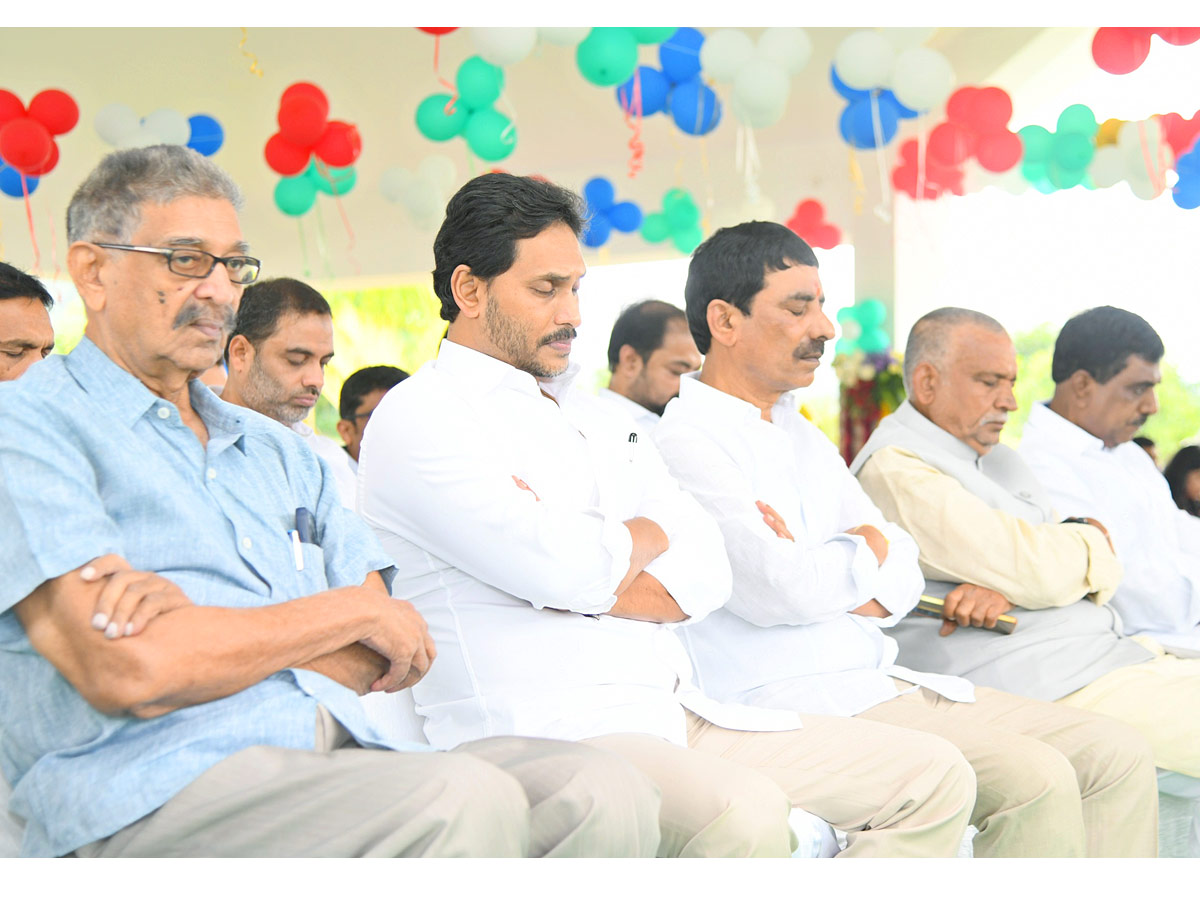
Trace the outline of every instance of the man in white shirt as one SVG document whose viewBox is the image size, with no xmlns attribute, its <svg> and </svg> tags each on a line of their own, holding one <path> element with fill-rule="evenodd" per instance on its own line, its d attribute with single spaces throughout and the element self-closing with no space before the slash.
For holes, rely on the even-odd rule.
<svg viewBox="0 0 1200 900">
<path fill-rule="evenodd" d="M 343 505 L 353 510 L 355 498 L 355 474 L 346 451 L 331 439 L 317 433 L 302 421 L 314 409 L 324 383 L 325 368 L 334 355 L 332 313 L 327 301 L 315 289 L 295 279 L 279 278 L 255 283 L 245 290 L 237 315 L 237 321 L 225 353 L 229 376 L 219 394 L 223 400 L 261 413 L 298 433 L 321 459 L 328 463 Z"/>
<path fill-rule="evenodd" d="M 36 362 L 46 357 L 53 350 L 55 337 L 49 314 L 54 300 L 39 280 L 6 263 L 0 262 L 0 381 L 15 380 Z"/>
<path fill-rule="evenodd" d="M 660 300 L 644 300 L 623 310 L 614 324 L 608 349 L 608 358 L 611 377 L 608 387 L 599 392 L 600 399 L 632 417 L 642 433 L 648 435 L 657 424 L 668 401 L 678 395 L 680 376 L 699 369 L 701 358 L 689 331 L 684 310 Z"/>
<path fill-rule="evenodd" d="M 869 720 L 942 736 L 956 745 L 976 770 L 978 785 L 976 854 L 989 856 L 1154 855 L 1155 843 L 1154 770 L 1146 744 L 1135 732 L 1106 718 L 973 686 L 962 679 L 896 667 L 897 644 L 882 631 L 914 608 L 924 584 L 915 543 L 903 530 L 886 521 L 849 473 L 832 443 L 798 412 L 799 401 L 790 391 L 810 385 L 833 326 L 822 310 L 824 298 L 814 253 L 795 233 L 776 223 L 752 222 L 719 230 L 696 250 L 685 290 L 691 331 L 706 359 L 699 375 L 686 377 L 653 436 L 669 468 L 722 527 L 734 574 L 734 592 L 724 608 L 683 629 L 702 688 L 718 699 L 843 717 L 846 724 Z M 1123 834 L 1114 822 L 1126 823 L 1135 839 Z"/>
<path fill-rule="evenodd" d="M 955 855 L 973 799 L 973 777 L 961 756 L 944 740 L 864 723 L 842 742 L 829 742 L 820 721 L 782 712 L 716 704 L 692 688 L 687 655 L 669 624 L 704 617 L 730 594 L 729 567 L 716 525 L 668 475 L 651 441 L 630 440 L 632 421 L 570 387 L 579 367 L 567 367 L 579 316 L 581 201 L 568 190 L 532 179 L 490 173 L 467 182 L 451 200 L 435 243 L 434 287 L 450 327 L 436 359 L 387 394 L 375 412 L 360 455 L 360 510 L 398 566 L 394 590 L 421 610 L 440 649 L 438 663 L 413 693 L 429 741 L 439 749 L 487 735 L 511 734 L 583 740 L 624 756 L 660 784 L 664 855 L 761 855 L 789 853 L 784 822 L 791 802 L 849 832 L 848 855 Z"/>
<path fill-rule="evenodd" d="M 1130 439 L 1158 408 L 1154 389 L 1161 379 L 1160 364 L 1164 349 L 1160 337 L 1144 319 L 1128 311 L 1105 306 L 1076 315 L 1064 325 L 1056 341 L 1052 365 L 1055 393 L 1048 405 L 1035 404 L 1024 429 L 1020 452 L 1048 490 L 1055 507 L 1101 520 L 1107 525 L 1125 573 L 1112 601 L 1130 634 L 1148 636 L 1166 646 L 1195 654 L 1200 650 L 1200 520 L 1179 509 L 1172 500 L 1169 487 L 1151 459 Z"/>
<path fill-rule="evenodd" d="M 358 462 L 362 438 L 371 416 L 388 390 L 408 377 L 409 373 L 391 365 L 376 365 L 357 370 L 344 380 L 339 396 L 339 420 L 337 424 L 338 433 L 345 445 L 344 450 L 349 460 L 350 471 L 357 475 Z"/>
</svg>

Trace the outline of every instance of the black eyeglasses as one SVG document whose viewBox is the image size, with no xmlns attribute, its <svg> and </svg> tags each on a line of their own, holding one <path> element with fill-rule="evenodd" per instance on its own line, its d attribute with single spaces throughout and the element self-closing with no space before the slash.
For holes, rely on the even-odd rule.
<svg viewBox="0 0 1200 900">
<path fill-rule="evenodd" d="M 120 250 L 157 254 L 165 257 L 170 271 L 183 277 L 196 278 L 204 278 L 211 274 L 218 262 L 225 266 L 231 282 L 242 285 L 253 283 L 258 277 L 261 266 L 261 260 L 247 256 L 220 257 L 202 250 L 188 249 L 171 249 L 96 242 L 96 246 Z"/>
</svg>

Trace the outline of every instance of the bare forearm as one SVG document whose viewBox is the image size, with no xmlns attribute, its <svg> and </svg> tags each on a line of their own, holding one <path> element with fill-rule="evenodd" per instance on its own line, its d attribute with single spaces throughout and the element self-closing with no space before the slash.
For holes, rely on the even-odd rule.
<svg viewBox="0 0 1200 900">
<path fill-rule="evenodd" d="M 671 595 L 659 581 L 647 572 L 641 572 L 633 580 L 629 587 L 617 596 L 617 601 L 609 611 L 609 615 L 624 618 L 658 623 L 683 621 L 688 618 Z"/>
<path fill-rule="evenodd" d="M 388 670 L 388 661 L 381 655 L 360 643 L 355 643 L 316 658 L 295 668 L 310 670 L 326 676 L 352 690 L 361 696 L 369 692 L 372 684 Z"/>
<path fill-rule="evenodd" d="M 627 590 L 650 563 L 669 548 L 669 541 L 663 529 L 656 522 L 644 517 L 636 517 L 624 523 L 631 535 L 633 542 L 629 569 L 614 593 L 619 596 Z"/>
</svg>

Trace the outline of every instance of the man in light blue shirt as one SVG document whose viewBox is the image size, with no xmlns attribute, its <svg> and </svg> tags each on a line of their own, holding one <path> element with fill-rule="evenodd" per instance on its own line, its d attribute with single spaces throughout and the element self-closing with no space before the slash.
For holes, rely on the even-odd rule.
<svg viewBox="0 0 1200 900">
<path fill-rule="evenodd" d="M 405 752 L 370 726 L 358 696 L 371 690 L 396 691 L 421 679 L 436 653 L 424 623 L 409 603 L 389 597 L 390 564 L 374 536 L 338 502 L 331 472 L 295 434 L 259 414 L 223 403 L 194 377 L 219 359 L 242 291 L 259 274 L 237 224 L 240 192 L 224 172 L 191 150 L 162 146 L 111 153 L 78 189 L 68 210 L 69 268 L 89 315 L 84 339 L 69 356 L 49 359 L 20 381 L 0 386 L 0 767 L 13 788 L 12 811 L 27 822 L 22 852 L 28 855 L 652 855 L 658 844 L 656 788 L 626 763 L 594 749 L 560 742 L 502 738 L 471 743 L 452 753 Z M 140 605 L 159 613 L 147 623 L 129 614 Z"/>
</svg>

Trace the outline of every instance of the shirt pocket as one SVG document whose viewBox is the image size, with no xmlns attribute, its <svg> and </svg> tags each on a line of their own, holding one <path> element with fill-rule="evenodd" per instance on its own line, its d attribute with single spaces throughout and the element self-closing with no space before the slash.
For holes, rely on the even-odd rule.
<svg viewBox="0 0 1200 900">
<path fill-rule="evenodd" d="M 328 588 L 325 566 L 325 556 L 323 548 L 317 544 L 307 543 L 300 543 L 303 562 L 303 570 L 295 572 L 300 592 L 297 596 L 305 596 L 322 591 Z"/>
</svg>

